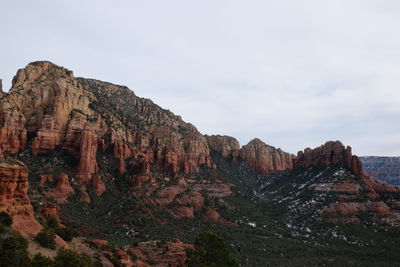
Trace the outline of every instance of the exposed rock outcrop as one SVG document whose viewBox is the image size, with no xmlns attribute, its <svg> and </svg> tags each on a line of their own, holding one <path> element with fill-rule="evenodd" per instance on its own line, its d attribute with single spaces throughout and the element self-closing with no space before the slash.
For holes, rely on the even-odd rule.
<svg viewBox="0 0 400 267">
<path fill-rule="evenodd" d="M 341 163 L 347 168 L 357 175 L 362 175 L 363 173 L 361 163 L 358 157 L 353 155 L 350 146 L 345 147 L 340 141 L 328 141 L 323 145 L 314 149 L 307 148 L 303 151 L 299 151 L 296 158 L 294 160 L 294 168 L 302 167 L 306 167 L 312 165 L 327 165 Z"/>
<path fill-rule="evenodd" d="M 293 158 L 294 156 L 281 150 L 266 144 L 260 140 L 256 138 L 251 141 L 246 145 L 241 148 L 240 153 L 240 157 L 260 173 L 265 174 L 271 171 L 289 170 L 293 168 Z"/>
<path fill-rule="evenodd" d="M 182 266 L 186 266 L 186 254 L 185 249 L 193 249 L 193 245 L 186 244 L 177 239 L 174 239 L 168 242 L 152 241 L 139 243 L 138 247 L 130 248 L 129 249 L 130 252 L 137 256 L 138 259 L 131 264 L 134 266 L 141 266 L 146 267 L 151 266 L 144 262 L 155 262 L 157 266 L 169 266 L 173 267 Z"/>
<path fill-rule="evenodd" d="M 59 203 L 65 203 L 70 196 L 74 194 L 74 190 L 73 189 L 70 185 L 69 180 L 67 174 L 63 173 L 62 172 L 59 176 L 58 181 L 57 179 L 56 187 L 47 192 L 44 193 L 46 196 L 54 199 Z"/>
<path fill-rule="evenodd" d="M 336 195 L 337 201 L 330 204 L 322 210 L 322 216 L 323 220 L 333 223 L 365 223 L 362 218 L 368 216 L 371 221 L 382 223 L 389 225 L 400 225 L 400 209 L 396 206 L 395 201 L 398 198 L 399 188 L 379 181 L 367 176 L 353 173 L 344 180 L 336 181 L 333 178 L 331 183 L 325 183 L 315 184 L 311 187 L 318 192 L 332 192 Z"/>
<path fill-rule="evenodd" d="M 206 136 L 208 146 L 212 149 L 218 152 L 225 158 L 229 158 L 235 162 L 236 162 L 239 155 L 240 147 L 240 145 L 238 141 L 234 138 L 229 136 L 213 135 L 211 136 Z"/>
<path fill-rule="evenodd" d="M 113 155 L 118 161 L 119 174 L 123 174 L 128 170 L 136 174 L 140 173 L 146 176 L 150 175 L 150 166 L 155 165 L 173 177 L 178 176 L 180 172 L 189 173 L 195 172 L 199 166 L 203 164 L 213 167 L 205 137 L 201 135 L 193 125 L 186 123 L 178 116 L 157 106 L 150 100 L 139 98 L 128 88 L 94 80 L 74 77 L 71 71 L 49 62 L 41 61 L 31 63 L 24 68 L 19 70 L 13 80 L 10 92 L 1 95 L 0 104 L 0 149 L 4 152 L 16 153 L 26 148 L 29 142 L 32 153 L 35 156 L 60 148 L 79 160 L 79 164 L 76 168 L 76 175 L 78 182 L 86 185 L 100 180 L 92 178 L 99 170 L 96 156 L 99 146 L 103 153 L 110 147 L 113 151 Z"/>
<path fill-rule="evenodd" d="M 42 227 L 35 218 L 33 209 L 28 194 L 28 169 L 21 161 L 12 161 L 0 160 L 0 211 L 3 211 L 9 214 L 13 219 L 13 228 L 23 233 L 36 234 L 41 231 Z"/>
</svg>

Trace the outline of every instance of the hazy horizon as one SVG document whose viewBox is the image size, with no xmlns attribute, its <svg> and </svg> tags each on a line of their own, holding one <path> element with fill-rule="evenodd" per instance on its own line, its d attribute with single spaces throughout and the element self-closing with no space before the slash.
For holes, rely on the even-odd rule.
<svg viewBox="0 0 400 267">
<path fill-rule="evenodd" d="M 0 45 L 0 77 L 3 81 L 3 90 L 7 91 L 17 70 L 32 61 L 47 60 L 73 71 L 75 76 L 96 79 L 128 86 L 140 97 L 149 98 L 164 109 L 168 109 L 194 125 L 203 134 L 217 134 L 234 136 L 243 145 L 256 137 L 268 144 L 294 154 L 305 148 L 319 146 L 329 140 L 339 140 L 345 145 L 351 145 L 354 153 L 361 156 L 400 156 L 400 36 L 395 34 L 400 23 L 400 2 L 394 1 L 300 1 L 271 2 L 261 1 L 204 1 L 200 2 L 178 1 L 129 2 L 117 1 L 110 3 L 106 1 L 17 1 L 1 4 L 0 28 L 3 40 Z"/>
</svg>

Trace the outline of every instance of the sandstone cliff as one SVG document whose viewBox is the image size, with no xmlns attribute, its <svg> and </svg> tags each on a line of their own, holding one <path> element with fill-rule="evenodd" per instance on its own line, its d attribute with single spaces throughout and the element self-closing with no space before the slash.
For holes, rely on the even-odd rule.
<svg viewBox="0 0 400 267">
<path fill-rule="evenodd" d="M 35 220 L 34 213 L 28 194 L 28 169 L 22 162 L 13 160 L 14 161 L 2 160 L 0 162 L 0 211 L 3 211 L 9 214 L 13 219 L 13 228 L 23 233 L 36 234 L 42 229 L 42 226 Z"/>
<path fill-rule="evenodd" d="M 347 146 L 347 148 L 339 141 L 328 141 L 323 145 L 314 149 L 307 148 L 303 151 L 299 151 L 297 155 L 294 160 L 294 168 L 302 167 L 306 167 L 312 165 L 327 165 L 341 163 L 358 176 L 363 174 L 361 163 L 357 156 L 352 155 L 351 147 Z"/>
<path fill-rule="evenodd" d="M 267 145 L 263 142 L 256 138 L 251 141 L 246 145 L 242 147 L 239 153 L 241 158 L 254 168 L 260 173 L 264 174 L 272 171 L 289 170 L 293 168 L 293 155 L 292 155 L 274 147 Z"/>
<path fill-rule="evenodd" d="M 14 154 L 27 148 L 31 148 L 31 153 L 35 156 L 57 149 L 62 149 L 79 160 L 79 164 L 76 168 L 76 176 L 81 184 L 91 184 L 94 176 L 99 170 L 96 157 L 98 151 L 103 152 L 109 148 L 113 151 L 113 156 L 119 161 L 119 174 L 123 174 L 128 168 L 139 174 L 149 175 L 150 165 L 156 165 L 175 178 L 180 172 L 190 173 L 196 171 L 197 167 L 202 164 L 213 166 L 205 138 L 191 125 L 182 121 L 180 117 L 155 105 L 152 101 L 138 97 L 128 88 L 94 80 L 75 78 L 71 71 L 48 62 L 35 62 L 19 70 L 13 80 L 10 93 L 1 95 L 0 104 L 0 150 Z M 133 159 L 133 166 L 127 166 L 127 158 Z M 96 177 L 96 183 L 102 182 Z"/>
<path fill-rule="evenodd" d="M 234 138 L 229 136 L 213 135 L 211 136 L 206 136 L 208 146 L 212 149 L 218 152 L 225 158 L 229 158 L 236 162 L 238 157 L 239 157 L 240 145 L 238 141 Z"/>
</svg>

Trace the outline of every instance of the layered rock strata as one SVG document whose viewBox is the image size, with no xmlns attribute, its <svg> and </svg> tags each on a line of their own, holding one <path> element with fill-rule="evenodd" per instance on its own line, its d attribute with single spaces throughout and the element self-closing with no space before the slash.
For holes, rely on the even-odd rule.
<svg viewBox="0 0 400 267">
<path fill-rule="evenodd" d="M 299 151 L 297 155 L 294 159 L 293 166 L 294 168 L 303 167 L 307 167 L 313 165 L 328 165 L 342 163 L 347 168 L 357 175 L 362 175 L 363 173 L 361 163 L 358 157 L 354 155 L 352 155 L 352 151 L 350 146 L 345 147 L 340 141 L 328 141 L 323 145 L 314 149 L 307 148 L 303 151 Z"/>
<path fill-rule="evenodd" d="M 76 168 L 76 173 L 79 183 L 86 185 L 94 182 L 102 187 L 96 192 L 102 194 L 104 182 L 94 177 L 99 171 L 96 155 L 109 149 L 113 150 L 113 156 L 117 159 L 120 176 L 128 171 L 132 174 L 149 175 L 151 164 L 175 177 L 181 172 L 188 173 L 196 171 L 199 166 L 203 164 L 213 167 L 205 137 L 201 135 L 193 125 L 186 123 L 179 117 L 167 110 L 162 109 L 149 100 L 138 97 L 128 88 L 94 80 L 75 78 L 71 71 L 48 62 L 34 62 L 19 70 L 13 80 L 10 91 L 1 95 L 0 104 L 0 151 L 14 154 L 29 147 L 34 156 L 58 149 L 64 150 L 79 160 L 79 164 Z"/>
<path fill-rule="evenodd" d="M 6 212 L 8 214 L 13 218 L 13 222 L 12 227 L 17 230 L 23 233 L 36 234 L 41 231 L 42 227 L 34 217 L 34 211 L 28 195 L 28 169 L 22 162 L 13 160 L 14 161 L 0 160 L 0 211 Z"/>
<path fill-rule="evenodd" d="M 265 174 L 271 171 L 289 170 L 293 168 L 293 155 L 285 152 L 278 148 L 273 147 L 266 144 L 259 139 L 255 138 L 246 145 L 242 147 L 239 153 L 240 157 L 256 170 L 260 173 Z"/>
<path fill-rule="evenodd" d="M 218 152 L 225 158 L 229 158 L 236 162 L 239 156 L 240 148 L 241 148 L 239 142 L 234 138 L 229 136 L 213 135 L 211 136 L 206 136 L 208 146 L 211 147 L 209 148 Z"/>
</svg>

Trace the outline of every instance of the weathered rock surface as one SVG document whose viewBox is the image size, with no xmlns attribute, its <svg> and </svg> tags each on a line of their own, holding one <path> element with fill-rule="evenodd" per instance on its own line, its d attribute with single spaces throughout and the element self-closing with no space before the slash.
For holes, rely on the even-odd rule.
<svg viewBox="0 0 400 267">
<path fill-rule="evenodd" d="M 173 177 L 178 176 L 180 172 L 191 173 L 197 170 L 198 166 L 203 164 L 213 167 L 205 137 L 201 135 L 193 125 L 186 123 L 178 116 L 157 106 L 150 100 L 139 98 L 128 88 L 94 80 L 74 77 L 71 71 L 49 62 L 33 62 L 18 71 L 13 80 L 10 92 L 0 95 L 0 151 L 14 153 L 24 150 L 29 144 L 33 155 L 38 155 L 60 148 L 79 160 L 75 176 L 82 185 L 102 181 L 92 176 L 97 174 L 99 169 L 96 157 L 99 149 L 103 152 L 110 148 L 119 165 L 118 169 L 120 175 L 128 171 L 135 174 L 150 175 L 150 165 L 155 165 Z M 101 195 L 103 186 L 96 192 Z"/>
<path fill-rule="evenodd" d="M 314 149 L 307 148 L 303 151 L 299 151 L 297 155 L 294 160 L 293 168 L 303 167 L 307 167 L 311 165 L 327 165 L 341 163 L 358 176 L 363 174 L 361 163 L 357 156 L 352 155 L 351 147 L 347 146 L 347 148 L 339 141 L 329 141 L 323 145 Z"/>
<path fill-rule="evenodd" d="M 42 174 L 44 175 L 40 175 L 39 178 L 38 185 L 39 187 L 43 187 L 47 182 L 53 182 L 53 177 L 52 175 L 48 175 Z"/>
<path fill-rule="evenodd" d="M 235 162 L 236 162 L 239 155 L 240 147 L 240 145 L 238 141 L 234 138 L 229 136 L 213 135 L 211 136 L 206 136 L 208 146 L 212 149 L 218 152 L 225 158 L 229 158 Z"/>
<path fill-rule="evenodd" d="M 21 161 L 12 161 L 0 160 L 0 211 L 4 211 L 13 217 L 13 228 L 23 233 L 32 234 L 36 234 L 41 231 L 42 227 L 35 218 L 33 209 L 28 194 L 28 169 Z"/>
<path fill-rule="evenodd" d="M 242 147 L 239 153 L 241 158 L 260 173 L 265 174 L 271 171 L 289 170 L 293 168 L 293 158 L 294 156 L 281 150 L 266 144 L 260 140 L 256 138 L 251 141 L 246 145 Z"/>
<path fill-rule="evenodd" d="M 129 248 L 129 251 L 134 254 L 139 258 L 131 263 L 134 266 L 138 266 L 147 267 L 152 266 L 145 262 L 154 262 L 158 264 L 155 266 L 169 266 L 171 267 L 186 266 L 186 254 L 185 249 L 193 249 L 193 245 L 186 244 L 177 239 L 173 239 L 173 240 L 164 244 L 159 241 L 148 242 L 144 242 L 140 243 L 137 247 Z"/>
<path fill-rule="evenodd" d="M 67 202 L 68 197 L 69 197 L 74 194 L 74 190 L 73 189 L 70 185 L 69 180 L 67 174 L 63 173 L 61 173 L 57 181 L 56 186 L 56 187 L 47 192 L 44 193 L 46 196 L 54 199 L 59 203 L 63 203 Z"/>
<path fill-rule="evenodd" d="M 311 187 L 318 192 L 334 192 L 337 198 L 336 202 L 330 204 L 322 210 L 322 219 L 328 222 L 335 223 L 363 223 L 362 216 L 367 217 L 372 221 L 379 223 L 383 223 L 387 225 L 396 226 L 400 226 L 400 210 L 395 201 L 398 197 L 398 193 L 400 192 L 400 188 L 379 181 L 365 175 L 353 175 L 346 180 L 336 182 L 315 184 Z"/>
<path fill-rule="evenodd" d="M 385 157 L 370 156 L 366 157 L 360 157 L 364 171 L 369 175 L 374 178 L 387 182 L 394 185 L 400 186 L 400 157 Z"/>
</svg>

